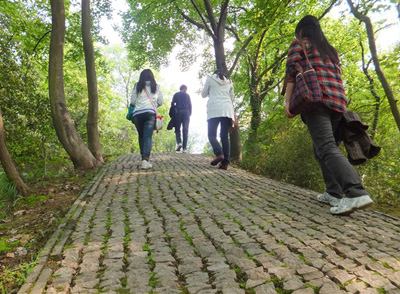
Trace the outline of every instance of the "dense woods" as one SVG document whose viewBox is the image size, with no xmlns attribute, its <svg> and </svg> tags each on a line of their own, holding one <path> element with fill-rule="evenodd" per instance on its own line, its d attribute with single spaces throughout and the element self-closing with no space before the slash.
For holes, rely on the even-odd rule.
<svg viewBox="0 0 400 294">
<path fill-rule="evenodd" d="M 136 129 L 125 117 L 132 88 L 141 70 L 148 67 L 154 69 L 157 82 L 163 78 L 157 71 L 168 64 L 173 49 L 180 48 L 178 56 L 183 71 L 197 60 L 203 60 L 198 74 L 201 79 L 217 68 L 225 70 L 233 81 L 235 89 L 235 105 L 241 127 L 231 134 L 232 157 L 240 167 L 275 179 L 322 192 L 324 188 L 321 172 L 313 156 L 311 142 L 307 130 L 300 117 L 290 120 L 284 115 L 284 97 L 280 95 L 282 89 L 287 51 L 293 39 L 296 24 L 304 15 L 312 14 L 318 17 L 329 41 L 339 52 L 342 64 L 342 73 L 349 102 L 349 110 L 356 111 L 369 126 L 368 133 L 382 150 L 378 156 L 357 167 L 366 188 L 377 203 L 398 206 L 400 202 L 400 121 L 399 108 L 400 86 L 400 36 L 395 34 L 391 46 L 378 41 L 383 32 L 400 26 L 400 4 L 398 0 L 322 0 L 283 1 L 261 0 L 174 0 L 126 0 L 126 8 L 122 15 L 122 24 L 115 33 L 120 35 L 124 45 L 111 45 L 100 35 L 102 18 L 116 17 L 111 0 L 79 1 L 45 0 L 5 0 L 0 3 L 0 220 L 4 219 L 19 199 L 27 199 L 35 191 L 30 188 L 36 183 L 67 175 L 70 181 L 77 180 L 82 172 L 90 173 L 119 155 L 139 152 Z M 154 136 L 152 152 L 174 152 L 175 141 L 173 132 L 163 130 Z M 162 84 L 165 97 L 171 97 L 176 90 Z M 169 100 L 159 110 L 164 117 L 168 116 Z M 204 154 L 211 150 L 204 141 Z"/>
<path fill-rule="evenodd" d="M 400 95 L 400 49 L 399 36 L 393 36 L 398 42 L 390 46 L 379 44 L 377 38 L 381 32 L 400 24 L 398 1 L 313 1 L 246 1 L 242 0 L 156 1 L 127 0 L 127 8 L 122 17 L 122 25 L 118 30 L 126 47 L 110 45 L 99 35 L 101 17 L 112 17 L 110 0 L 84 1 L 8 1 L 0 3 L 0 108 L 0 153 L 3 177 L 1 185 L 8 188 L 3 194 L 1 207 L 19 195 L 28 195 L 30 183 L 35 180 L 54 176 L 73 167 L 77 170 L 90 170 L 119 155 L 138 151 L 136 132 L 132 124 L 124 119 L 131 89 L 142 67 L 151 67 L 156 70 L 168 63 L 172 49 L 178 46 L 182 49 L 179 55 L 183 70 L 200 57 L 203 62 L 198 76 L 203 77 L 218 67 L 228 72 L 235 86 L 235 103 L 239 117 L 240 129 L 231 136 L 232 154 L 238 165 L 248 170 L 315 190 L 323 190 L 323 180 L 311 151 L 311 143 L 304 125 L 299 117 L 293 120 L 286 119 L 283 112 L 284 100 L 281 94 L 287 50 L 292 40 L 296 23 L 303 15 L 312 14 L 319 18 L 330 41 L 339 51 L 342 62 L 342 71 L 349 102 L 349 109 L 357 112 L 369 127 L 368 133 L 383 150 L 380 155 L 357 168 L 373 198 L 378 202 L 398 205 L 400 201 L 400 121 L 398 100 Z M 164 131 L 155 136 L 154 152 L 173 152 L 174 142 L 173 133 Z M 159 110 L 167 117 L 169 102 Z M 390 12 L 395 17 L 375 19 Z M 200 56 L 196 56 L 198 46 L 204 49 Z M 173 90 L 166 87 L 163 91 L 170 95 Z"/>
</svg>

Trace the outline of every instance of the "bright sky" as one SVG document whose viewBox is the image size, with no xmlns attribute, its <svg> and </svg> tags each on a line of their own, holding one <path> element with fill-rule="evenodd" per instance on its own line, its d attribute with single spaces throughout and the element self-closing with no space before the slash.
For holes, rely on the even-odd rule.
<svg viewBox="0 0 400 294">
<path fill-rule="evenodd" d="M 201 85 L 205 82 L 198 79 L 198 74 L 200 67 L 200 60 L 193 64 L 189 70 L 184 72 L 180 69 L 179 62 L 176 58 L 177 50 L 174 50 L 170 57 L 170 65 L 166 68 L 162 68 L 160 72 L 162 79 L 158 82 L 164 87 L 178 91 L 181 84 L 186 84 L 188 88 L 188 93 L 191 98 L 193 108 L 191 120 L 189 128 L 189 137 L 195 138 L 193 153 L 201 153 L 207 141 L 206 105 L 207 101 L 198 94 L 201 90 Z M 385 49 L 400 41 L 400 24 L 398 19 L 396 10 L 393 9 L 380 15 L 376 15 L 373 20 L 374 21 L 381 19 L 391 19 L 394 25 L 384 30 L 380 31 L 377 40 L 378 47 Z M 103 28 L 102 31 L 104 36 L 113 44 L 118 43 L 123 44 L 118 34 L 113 31 L 112 25 L 121 25 L 121 19 L 118 12 L 126 9 L 126 3 L 121 1 L 112 0 L 114 11 L 114 16 L 112 20 L 103 19 L 101 23 Z M 347 14 L 350 13 L 347 4 L 340 7 L 335 7 L 331 13 L 337 16 L 341 11 Z"/>
</svg>

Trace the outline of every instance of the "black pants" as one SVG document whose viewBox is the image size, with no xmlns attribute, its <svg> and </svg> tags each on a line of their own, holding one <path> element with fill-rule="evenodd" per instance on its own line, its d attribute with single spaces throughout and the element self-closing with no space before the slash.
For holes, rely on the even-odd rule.
<svg viewBox="0 0 400 294">
<path fill-rule="evenodd" d="M 349 162 L 337 145 L 334 136 L 339 124 L 342 114 L 332 110 L 324 106 L 322 106 L 310 112 L 301 114 L 307 126 L 312 139 L 315 157 L 319 163 L 321 168 L 326 187 L 326 192 L 338 198 L 342 198 L 343 194 L 347 197 L 350 198 L 368 195 L 363 186 L 360 178 L 353 166 Z"/>
<path fill-rule="evenodd" d="M 189 110 L 182 109 L 178 109 L 175 119 L 175 132 L 177 145 L 182 143 L 181 136 L 181 125 L 182 127 L 182 132 L 183 142 L 182 146 L 184 150 L 187 150 L 188 133 L 190 120 L 190 114 Z"/>
<path fill-rule="evenodd" d="M 152 147 L 152 138 L 154 130 L 155 118 L 156 114 L 148 112 L 149 113 L 142 113 L 134 116 L 133 121 L 135 125 L 138 132 L 138 136 L 141 156 L 143 160 L 149 160 L 150 154 Z"/>
<path fill-rule="evenodd" d="M 232 122 L 231 118 L 225 117 L 219 117 L 215 118 L 208 119 L 208 138 L 211 145 L 216 156 L 223 154 L 224 155 L 224 159 L 222 162 L 223 165 L 228 165 L 230 161 L 230 146 L 228 133 Z M 220 124 L 221 127 L 220 132 L 220 136 L 222 145 L 222 149 L 217 139 L 217 129 Z"/>
</svg>

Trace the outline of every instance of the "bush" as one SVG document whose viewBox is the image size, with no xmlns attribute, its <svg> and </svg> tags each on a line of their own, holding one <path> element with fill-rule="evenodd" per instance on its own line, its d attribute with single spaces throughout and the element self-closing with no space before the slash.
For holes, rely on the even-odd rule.
<svg viewBox="0 0 400 294">
<path fill-rule="evenodd" d="M 319 166 L 313 155 L 311 139 L 305 126 L 297 117 L 294 122 L 288 121 L 280 121 L 275 124 L 268 125 L 264 122 L 261 126 L 258 133 L 258 141 L 253 143 L 248 142 L 245 144 L 242 163 L 245 168 L 257 173 L 263 174 L 275 179 L 313 190 L 324 191 L 324 185 Z"/>
</svg>

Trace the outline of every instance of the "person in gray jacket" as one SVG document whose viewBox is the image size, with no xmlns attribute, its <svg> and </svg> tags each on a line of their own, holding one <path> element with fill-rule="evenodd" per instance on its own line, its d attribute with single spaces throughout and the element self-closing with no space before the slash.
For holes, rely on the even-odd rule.
<svg viewBox="0 0 400 294">
<path fill-rule="evenodd" d="M 230 161 L 230 147 L 228 135 L 230 127 L 232 126 L 234 119 L 234 112 L 233 101 L 234 95 L 232 83 L 221 70 L 217 70 L 210 76 L 208 76 L 201 94 L 203 98 L 209 97 L 207 104 L 208 137 L 208 138 L 213 150 L 216 157 L 210 162 L 214 166 L 218 164 L 220 169 L 227 169 Z M 220 133 L 222 148 L 217 139 L 217 131 L 219 124 L 221 128 Z"/>
<path fill-rule="evenodd" d="M 144 69 L 140 75 L 139 80 L 135 85 L 131 97 L 131 103 L 134 107 L 132 121 L 135 125 L 138 132 L 140 151 L 142 159 L 141 168 L 146 169 L 152 168 L 152 164 L 150 162 L 150 154 L 152 146 L 152 138 L 155 125 L 156 109 L 163 104 L 163 95 L 159 86 L 156 82 L 153 74 L 150 69 Z"/>
</svg>

